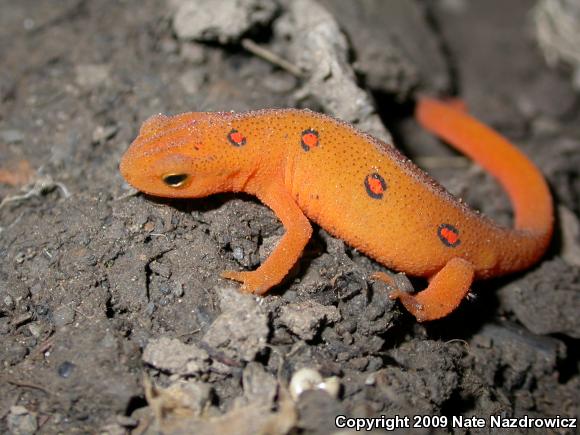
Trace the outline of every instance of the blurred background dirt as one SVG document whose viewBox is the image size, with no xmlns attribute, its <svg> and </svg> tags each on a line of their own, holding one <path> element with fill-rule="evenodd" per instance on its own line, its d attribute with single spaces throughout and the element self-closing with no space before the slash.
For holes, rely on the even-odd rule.
<svg viewBox="0 0 580 435">
<path fill-rule="evenodd" d="M 580 389 L 580 109 L 575 68 L 548 43 L 539 44 L 535 1 L 305 0 L 103 0 L 0 1 L 0 432 L 20 433 L 174 433 L 332 433 L 335 416 L 418 415 L 454 416 L 580 416 Z M 382 267 L 318 228 L 302 259 L 286 283 L 262 299 L 239 294 L 235 285 L 218 278 L 223 269 L 256 268 L 284 232 L 275 216 L 251 197 L 223 195 L 196 201 L 162 201 L 133 194 L 118 172 L 119 159 L 148 115 L 211 110 L 238 111 L 269 107 L 306 107 L 343 118 L 380 137 L 390 139 L 458 197 L 508 226 L 512 214 L 505 195 L 486 173 L 419 129 L 411 117 L 414 97 L 420 93 L 462 96 L 471 112 L 513 140 L 546 174 L 558 206 L 558 229 L 551 250 L 541 264 L 523 274 L 473 285 L 475 297 L 446 319 L 421 326 L 388 299 L 388 288 L 367 278 Z"/>
</svg>

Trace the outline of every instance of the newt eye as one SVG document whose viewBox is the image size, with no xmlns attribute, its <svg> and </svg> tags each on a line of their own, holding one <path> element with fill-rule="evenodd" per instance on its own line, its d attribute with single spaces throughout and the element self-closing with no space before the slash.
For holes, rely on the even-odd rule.
<svg viewBox="0 0 580 435">
<path fill-rule="evenodd" d="M 179 173 L 177 174 L 167 174 L 162 177 L 164 183 L 169 186 L 175 188 L 180 187 L 186 182 L 189 177 L 189 175 L 184 173 Z"/>
</svg>

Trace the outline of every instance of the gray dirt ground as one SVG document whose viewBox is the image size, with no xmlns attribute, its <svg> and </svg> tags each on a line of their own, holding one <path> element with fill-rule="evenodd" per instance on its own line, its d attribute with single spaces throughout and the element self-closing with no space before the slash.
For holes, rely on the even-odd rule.
<svg viewBox="0 0 580 435">
<path fill-rule="evenodd" d="M 580 416 L 580 268 L 578 215 L 580 211 L 580 103 L 566 72 L 548 69 L 534 39 L 528 15 L 532 0 L 489 1 L 320 0 L 326 11 L 308 0 L 274 2 L 267 0 L 196 1 L 192 17 L 179 0 L 19 1 L 0 0 L 0 200 L 7 200 L 0 209 L 0 433 L 157 433 L 331 433 L 336 415 L 365 416 Z M 307 107 L 336 114 L 386 138 L 383 121 L 399 146 L 457 195 L 502 223 L 510 223 L 510 208 L 505 196 L 487 175 L 420 130 L 411 117 L 411 102 L 418 92 L 459 92 L 473 113 L 515 141 L 544 170 L 559 207 L 558 232 L 549 253 L 540 265 L 519 275 L 473 285 L 475 297 L 446 319 L 421 326 L 388 299 L 388 288 L 367 278 L 382 267 L 318 228 L 289 281 L 262 299 L 241 295 L 234 284 L 218 278 L 222 269 L 256 268 L 284 232 L 274 214 L 250 197 L 226 195 L 195 201 L 169 202 L 132 194 L 118 172 L 119 159 L 148 115 L 196 110 L 244 110 L 267 107 Z M 338 396 L 320 389 L 308 391 L 294 401 L 285 389 L 295 372 L 302 367 L 314 368 L 325 377 L 338 376 L 341 386 Z M 308 72 L 300 78 L 241 48 L 241 36 L 250 38 Z M 487 433 L 489 428 L 473 430 L 446 428 L 440 432 Z M 324 29 L 333 29 L 330 42 L 323 39 Z M 339 34 L 334 19 L 347 36 Z"/>
</svg>

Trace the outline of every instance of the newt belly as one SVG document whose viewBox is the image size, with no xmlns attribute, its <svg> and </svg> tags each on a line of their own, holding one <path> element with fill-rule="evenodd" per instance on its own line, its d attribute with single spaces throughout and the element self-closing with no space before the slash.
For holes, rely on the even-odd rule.
<svg viewBox="0 0 580 435">
<path fill-rule="evenodd" d="M 515 210 L 515 229 L 502 228 L 457 200 L 392 146 L 359 131 L 347 123 L 306 110 L 277 109 L 240 113 L 195 112 L 169 117 L 158 115 L 145 122 L 138 136 L 121 160 L 121 173 L 132 186 L 151 195 L 184 198 L 198 198 L 225 191 L 246 192 L 256 196 L 276 213 L 286 230 L 279 244 L 267 260 L 256 271 L 226 272 L 221 276 L 242 282 L 245 291 L 262 294 L 281 282 L 299 258 L 311 234 L 309 219 L 386 266 L 411 275 L 429 278 L 428 289 L 413 295 L 397 290 L 391 293 L 420 321 L 443 317 L 455 309 L 467 293 L 473 279 L 497 276 L 527 268 L 543 255 L 551 238 L 553 223 L 552 199 L 543 176 L 527 158 L 504 138 L 467 114 L 456 105 L 424 98 L 418 103 L 417 118 L 422 125 L 474 159 L 497 178 L 507 191 Z M 393 284 L 386 274 L 376 274 L 378 278 Z"/>
</svg>

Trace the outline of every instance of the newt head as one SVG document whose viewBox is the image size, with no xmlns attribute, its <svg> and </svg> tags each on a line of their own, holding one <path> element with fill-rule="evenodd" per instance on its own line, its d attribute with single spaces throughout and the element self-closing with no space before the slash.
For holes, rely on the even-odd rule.
<svg viewBox="0 0 580 435">
<path fill-rule="evenodd" d="M 156 115 L 151 117 L 142 125 L 139 134 L 122 157 L 119 170 L 127 182 L 137 189 L 151 195 L 178 198 L 190 198 L 201 197 L 227 190 L 228 180 L 236 171 L 234 167 L 230 172 L 225 162 L 232 160 L 224 159 L 219 146 L 212 138 L 212 130 L 222 127 L 224 114 L 199 112 L 192 112 L 174 116 Z"/>
</svg>

